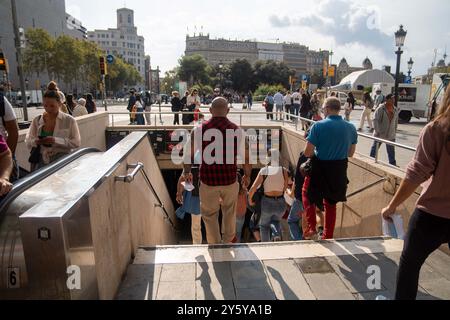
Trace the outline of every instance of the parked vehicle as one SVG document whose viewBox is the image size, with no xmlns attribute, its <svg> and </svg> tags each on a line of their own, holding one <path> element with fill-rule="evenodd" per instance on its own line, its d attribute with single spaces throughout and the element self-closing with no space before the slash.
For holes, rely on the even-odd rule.
<svg viewBox="0 0 450 320">
<path fill-rule="evenodd" d="M 439 74 L 434 74 L 433 79 L 431 90 L 430 100 L 428 104 L 428 110 L 429 108 L 428 116 L 428 120 L 431 121 L 433 120 L 436 112 L 441 103 L 445 93 L 446 89 L 449 84 L 450 80 L 450 74 L 438 73 Z"/>
<path fill-rule="evenodd" d="M 429 109 L 428 104 L 430 97 L 431 89 L 431 85 L 421 84 L 399 84 L 399 90 L 398 107 L 400 108 L 400 112 L 399 116 L 400 120 L 406 123 L 410 122 L 413 116 L 418 119 L 423 118 L 428 118 L 429 114 Z M 374 83 L 373 88 L 372 95 L 375 95 L 377 90 L 381 89 L 384 96 L 395 92 L 395 85 L 387 83 Z"/>
<path fill-rule="evenodd" d="M 27 99 L 27 106 L 33 107 L 40 106 L 43 104 L 43 95 L 41 90 L 32 90 L 30 91 L 26 91 Z M 22 105 L 22 94 L 23 93 L 19 92 L 15 95 L 15 104 L 18 105 Z"/>
</svg>

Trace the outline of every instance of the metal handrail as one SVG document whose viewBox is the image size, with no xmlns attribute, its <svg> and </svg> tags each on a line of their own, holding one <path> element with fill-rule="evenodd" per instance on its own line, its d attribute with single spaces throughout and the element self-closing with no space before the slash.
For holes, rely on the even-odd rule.
<svg viewBox="0 0 450 320">
<path fill-rule="evenodd" d="M 145 171 L 145 167 L 143 163 L 138 162 L 137 164 L 131 165 L 127 165 L 127 170 L 134 169 L 133 172 L 125 176 L 119 176 L 115 177 L 115 181 L 117 182 L 132 183 L 139 172 L 143 175 L 145 181 L 150 190 L 157 201 L 157 204 L 155 204 L 155 207 L 159 207 L 163 210 L 165 215 L 164 219 L 169 222 L 171 226 L 174 231 L 179 232 L 180 230 L 176 227 L 171 218 L 164 205 L 153 186 Z"/>
<path fill-rule="evenodd" d="M 13 201 L 19 197 L 24 192 L 71 163 L 85 155 L 91 153 L 97 153 L 102 152 L 98 149 L 94 148 L 85 148 L 74 152 L 62 158 L 56 162 L 49 165 L 19 180 L 14 184 L 13 188 L 4 198 L 0 200 L 0 220 L 2 219 L 2 215 Z"/>
<path fill-rule="evenodd" d="M 298 124 L 301 121 L 311 124 L 317 123 L 314 120 L 291 114 L 284 111 L 279 112 L 273 111 L 275 112 L 246 111 L 231 111 L 228 115 L 240 115 L 240 124 L 242 127 L 242 116 L 251 114 L 254 115 L 267 115 L 280 114 L 282 117 L 282 122 L 284 126 L 287 117 L 289 117 L 298 120 L 294 122 L 296 131 L 299 131 Z M 406 150 L 413 152 L 417 152 L 416 148 L 395 142 L 379 138 L 361 133 L 357 132 L 358 136 L 364 138 L 380 143 Z M 155 117 L 158 115 L 174 115 L 174 112 L 137 112 L 133 114 L 151 115 L 155 115 Z M 130 115 L 132 112 L 108 112 L 109 115 L 112 115 L 112 122 L 114 127 L 114 115 Z M 376 148 L 376 155 L 374 159 L 375 163 L 379 163 L 379 148 Z M 193 115 L 197 112 L 181 112 L 175 112 L 182 115 Z M 212 114 L 208 111 L 206 112 L 201 112 L 206 115 Z M 157 126 L 156 123 L 155 119 L 155 126 Z"/>
</svg>

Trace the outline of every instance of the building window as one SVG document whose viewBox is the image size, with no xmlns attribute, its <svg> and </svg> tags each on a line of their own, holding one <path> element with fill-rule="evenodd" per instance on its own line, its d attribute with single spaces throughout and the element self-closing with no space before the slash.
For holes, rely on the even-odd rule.
<svg viewBox="0 0 450 320">
<path fill-rule="evenodd" d="M 142 67 L 138 66 L 138 71 L 141 72 L 141 68 Z"/>
<path fill-rule="evenodd" d="M 116 47 L 117 46 L 117 42 L 113 41 L 112 44 L 113 47 Z"/>
<path fill-rule="evenodd" d="M 122 25 L 123 21 L 122 14 L 120 14 L 119 17 L 119 23 L 121 23 Z"/>
<path fill-rule="evenodd" d="M 131 19 L 132 21 L 131 16 L 129 13 L 128 18 L 128 23 L 131 24 L 132 23 Z"/>
</svg>

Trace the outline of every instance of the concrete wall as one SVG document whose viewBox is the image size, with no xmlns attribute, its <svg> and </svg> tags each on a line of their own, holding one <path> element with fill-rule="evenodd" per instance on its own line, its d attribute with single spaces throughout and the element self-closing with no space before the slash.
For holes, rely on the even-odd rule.
<svg viewBox="0 0 450 320">
<path fill-rule="evenodd" d="M 338 205 L 335 238 L 344 238 L 378 236 L 382 235 L 381 222 L 381 210 L 388 205 L 404 176 L 404 172 L 390 168 L 385 166 L 372 163 L 368 158 L 357 154 L 349 162 L 348 176 L 350 181 L 347 194 L 354 193 L 383 179 L 385 180 L 368 189 L 363 191 L 348 199 L 347 203 Z M 284 160 L 289 162 L 295 169 L 299 156 L 300 152 L 304 150 L 306 143 L 304 138 L 300 133 L 288 128 L 283 128 L 282 146 L 282 156 Z M 407 226 L 411 215 L 415 208 L 415 204 L 420 194 L 417 192 L 399 208 L 399 213 L 404 217 L 405 229 Z"/>
<path fill-rule="evenodd" d="M 105 129 L 109 123 L 109 119 L 107 113 L 103 112 L 99 112 L 97 113 L 77 118 L 76 117 L 79 128 L 81 137 L 81 148 L 94 147 L 104 152 L 106 148 L 105 135 Z M 28 160 L 30 152 L 25 143 L 25 139 L 28 132 L 28 129 L 19 131 L 19 138 L 16 153 L 17 161 L 22 168 L 29 170 L 30 166 Z"/>
<path fill-rule="evenodd" d="M 173 205 L 148 139 L 144 139 L 127 157 L 120 165 L 107 179 L 89 198 L 89 202 L 99 293 L 99 299 L 114 299 L 115 295 L 127 268 L 134 256 L 139 246 L 164 245 L 177 244 L 177 235 L 169 223 L 165 221 L 163 209 L 154 206 L 157 202 L 147 185 L 142 175 L 138 174 L 134 182 L 130 184 L 113 181 L 116 176 L 127 174 L 127 164 L 134 164 L 141 161 L 144 165 L 145 170 L 172 220 L 176 223 Z"/>
</svg>

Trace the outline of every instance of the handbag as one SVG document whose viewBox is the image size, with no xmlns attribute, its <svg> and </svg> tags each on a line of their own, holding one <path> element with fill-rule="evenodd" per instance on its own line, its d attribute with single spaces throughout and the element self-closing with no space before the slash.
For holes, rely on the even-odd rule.
<svg viewBox="0 0 450 320">
<path fill-rule="evenodd" d="M 39 164 L 41 160 L 41 146 L 39 145 L 35 147 L 32 147 L 28 161 L 32 164 Z M 39 116 L 38 123 L 40 122 L 42 116 Z"/>
<path fill-rule="evenodd" d="M 29 163 L 34 164 L 39 164 L 41 159 L 41 154 L 40 145 L 36 147 L 32 147 L 30 154 L 29 160 L 28 158 Z"/>
</svg>

